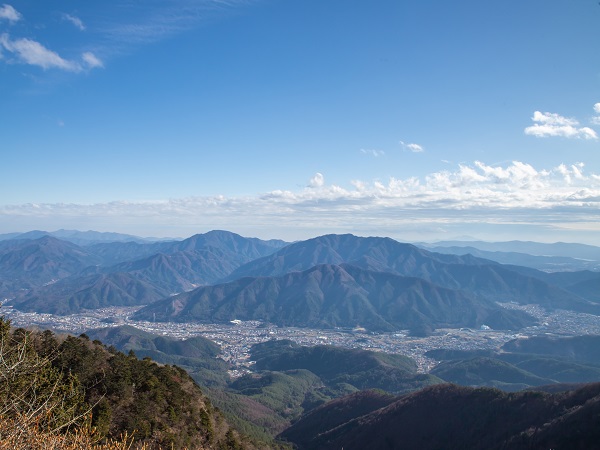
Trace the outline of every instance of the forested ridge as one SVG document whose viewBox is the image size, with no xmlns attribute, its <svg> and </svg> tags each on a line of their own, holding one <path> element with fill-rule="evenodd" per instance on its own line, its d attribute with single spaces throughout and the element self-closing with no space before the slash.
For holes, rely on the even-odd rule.
<svg viewBox="0 0 600 450">
<path fill-rule="evenodd" d="M 32 445 L 28 448 L 141 448 L 238 449 L 254 447 L 243 440 L 212 405 L 198 386 L 182 368 L 167 365 L 160 366 L 147 357 L 140 361 L 132 351 L 127 356 L 112 347 L 107 348 L 99 341 L 91 341 L 85 336 L 58 336 L 49 331 L 38 332 L 10 328 L 10 322 L 0 318 L 0 448 L 24 448 L 25 443 L 39 441 L 41 446 Z M 50 439 L 56 439 L 56 446 L 46 446 Z"/>
</svg>

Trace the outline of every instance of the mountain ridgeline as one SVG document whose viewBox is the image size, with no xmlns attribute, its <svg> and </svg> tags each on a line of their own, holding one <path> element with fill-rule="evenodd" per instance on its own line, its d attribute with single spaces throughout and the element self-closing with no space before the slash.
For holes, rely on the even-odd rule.
<svg viewBox="0 0 600 450">
<path fill-rule="evenodd" d="M 157 302 L 139 311 L 135 318 L 179 321 L 196 320 L 200 321 L 263 320 L 284 326 L 335 327 L 363 327 L 375 331 L 388 331 L 400 329 L 424 330 L 441 327 L 488 326 L 499 329 L 518 329 L 532 324 L 534 319 L 524 313 L 500 308 L 496 302 L 536 303 L 548 308 L 569 309 L 596 314 L 600 314 L 600 305 L 567 290 L 549 280 L 533 269 L 521 271 L 469 255 L 463 256 L 437 254 L 386 238 L 361 238 L 350 235 L 328 235 L 289 245 L 269 255 L 250 262 L 233 271 L 221 284 L 207 286 Z"/>
<path fill-rule="evenodd" d="M 73 314 L 83 310 L 109 306 L 126 306 L 143 305 L 198 286 L 213 283 L 244 263 L 272 252 L 285 244 L 281 241 L 263 241 L 253 238 L 244 238 L 236 234 L 223 231 L 215 231 L 200 235 L 196 235 L 182 241 L 154 242 L 149 243 L 131 242 L 111 242 L 97 243 L 83 247 L 49 236 L 43 236 L 33 240 L 0 240 L 0 294 L 7 298 L 12 298 L 12 304 L 22 311 L 62 314 Z"/>
</svg>

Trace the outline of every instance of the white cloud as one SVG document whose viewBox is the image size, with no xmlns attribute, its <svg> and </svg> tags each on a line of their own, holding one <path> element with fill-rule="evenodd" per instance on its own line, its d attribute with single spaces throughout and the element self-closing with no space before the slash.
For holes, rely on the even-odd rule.
<svg viewBox="0 0 600 450">
<path fill-rule="evenodd" d="M 569 167 L 564 164 L 561 164 L 553 170 L 563 177 L 565 183 L 572 184 L 574 180 L 581 180 L 585 179 L 583 173 L 584 163 L 576 163 Z"/>
<path fill-rule="evenodd" d="M 600 101 L 599 103 L 595 103 L 593 109 L 594 107 L 594 111 L 598 114 L 600 114 Z"/>
<path fill-rule="evenodd" d="M 75 16 L 68 14 L 64 14 L 63 16 L 65 20 L 69 21 L 71 23 L 77 28 L 83 32 L 86 28 L 84 24 L 81 19 Z"/>
<path fill-rule="evenodd" d="M 561 116 L 555 113 L 543 113 L 539 111 L 535 111 L 532 120 L 539 123 L 558 126 L 571 126 L 578 125 L 578 123 L 575 119 L 567 118 Z"/>
<path fill-rule="evenodd" d="M 57 68 L 69 71 L 77 71 L 81 68 L 76 64 L 61 57 L 55 52 L 48 49 L 38 42 L 25 38 L 13 40 L 12 41 L 6 33 L 0 36 L 0 45 L 10 52 L 14 54 L 24 63 L 41 67 L 44 69 Z"/>
<path fill-rule="evenodd" d="M 545 112 L 535 111 L 532 120 L 537 123 L 524 129 L 525 134 L 537 137 L 559 137 L 572 138 L 595 139 L 599 138 L 596 131 L 588 127 L 579 127 L 579 122 L 575 119 L 563 117 L 558 114 Z"/>
<path fill-rule="evenodd" d="M 400 145 L 404 148 L 411 152 L 416 153 L 424 152 L 424 148 L 420 145 L 415 143 L 406 143 L 402 141 L 399 141 Z"/>
<path fill-rule="evenodd" d="M 17 11 L 11 5 L 5 4 L 0 8 L 0 19 L 5 19 L 9 21 L 10 22 L 16 22 L 20 20 L 21 18 L 21 14 Z"/>
<path fill-rule="evenodd" d="M 59 69 L 71 72 L 80 72 L 86 69 L 90 69 L 103 67 L 103 62 L 90 52 L 82 53 L 82 58 L 83 64 L 75 61 L 68 60 L 63 58 L 57 53 L 45 47 L 40 43 L 36 41 L 24 38 L 13 40 L 5 33 L 0 36 L 0 49 L 3 48 L 17 57 L 18 60 L 23 63 L 40 67 L 44 69 Z"/>
<path fill-rule="evenodd" d="M 310 179 L 309 183 L 309 187 L 315 188 L 322 187 L 324 184 L 324 177 L 321 173 L 317 173 Z"/>
<path fill-rule="evenodd" d="M 88 52 L 86 52 L 82 54 L 82 58 L 86 66 L 90 68 L 99 68 L 104 67 L 102 61 L 93 54 L 94 53 Z"/>
<path fill-rule="evenodd" d="M 363 154 L 370 155 L 374 157 L 379 157 L 385 155 L 385 153 L 383 150 L 373 149 L 360 149 L 360 152 Z"/>
</svg>

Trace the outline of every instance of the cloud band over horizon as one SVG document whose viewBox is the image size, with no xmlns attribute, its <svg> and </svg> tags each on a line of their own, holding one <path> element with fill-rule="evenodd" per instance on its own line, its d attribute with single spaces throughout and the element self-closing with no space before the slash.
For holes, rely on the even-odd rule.
<svg viewBox="0 0 600 450">
<path fill-rule="evenodd" d="M 39 223 L 39 219 L 59 227 L 73 226 L 79 223 L 92 227 L 96 224 L 107 229 L 129 231 L 135 229 L 166 233 L 191 229 L 223 229 L 257 233 L 290 239 L 326 233 L 350 232 L 383 234 L 392 236 L 408 230 L 416 236 L 422 235 L 423 239 L 462 227 L 497 227 L 504 226 L 539 227 L 559 233 L 564 231 L 582 235 L 600 232 L 600 175 L 585 173 L 584 164 L 560 165 L 551 169 L 537 169 L 526 163 L 515 161 L 504 167 L 492 166 L 477 161 L 470 165 L 459 165 L 456 170 L 431 173 L 424 178 L 390 179 L 387 183 L 354 181 L 351 188 L 328 184 L 322 174 L 314 175 L 306 187 L 296 191 L 278 190 L 254 196 L 204 196 L 141 202 L 118 201 L 88 205 L 60 203 L 9 205 L 0 206 L 0 217 L 5 227 Z M 3 232 L 20 231 L 6 228 Z"/>
</svg>

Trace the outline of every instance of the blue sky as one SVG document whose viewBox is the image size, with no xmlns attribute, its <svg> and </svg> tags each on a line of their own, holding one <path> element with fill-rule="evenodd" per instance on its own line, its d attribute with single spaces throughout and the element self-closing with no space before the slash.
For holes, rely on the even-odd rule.
<svg viewBox="0 0 600 450">
<path fill-rule="evenodd" d="M 402 1 L 292 0 L 51 1 L 17 0 L 0 5 L 0 233 L 59 228 L 123 232 L 146 236 L 184 237 L 214 229 L 226 229 L 248 236 L 294 240 L 329 233 L 389 236 L 406 242 L 467 237 L 488 240 L 526 240 L 600 243 L 600 4 L 590 0 L 506 0 L 501 2 L 418 0 Z"/>
</svg>

